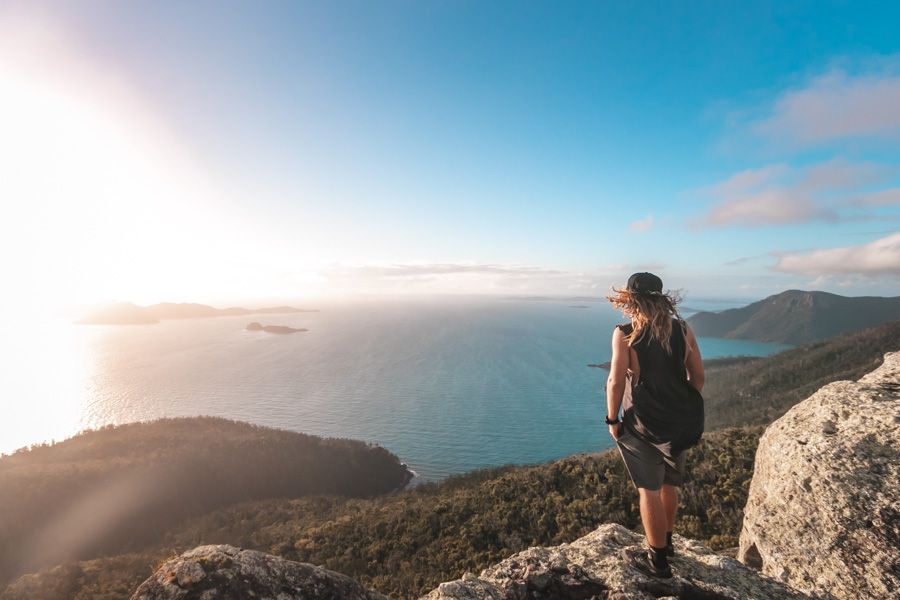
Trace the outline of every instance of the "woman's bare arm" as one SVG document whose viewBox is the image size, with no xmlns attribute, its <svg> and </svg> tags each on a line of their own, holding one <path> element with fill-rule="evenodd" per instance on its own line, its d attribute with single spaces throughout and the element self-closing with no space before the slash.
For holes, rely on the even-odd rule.
<svg viewBox="0 0 900 600">
<path fill-rule="evenodd" d="M 626 382 L 626 375 L 630 360 L 629 349 L 623 332 L 618 327 L 613 331 L 612 342 L 612 356 L 606 391 L 607 401 L 607 417 L 612 420 L 618 416 L 624 394 Z"/>
<path fill-rule="evenodd" d="M 691 328 L 685 322 L 686 333 L 687 349 L 685 363 L 690 383 L 699 391 L 701 391 L 705 382 L 705 374 L 700 351 L 696 338 Z"/>
</svg>

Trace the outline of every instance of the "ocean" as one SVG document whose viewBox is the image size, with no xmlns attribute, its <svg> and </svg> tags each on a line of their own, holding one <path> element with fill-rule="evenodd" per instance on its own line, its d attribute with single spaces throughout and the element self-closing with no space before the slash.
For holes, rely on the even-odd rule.
<svg viewBox="0 0 900 600">
<path fill-rule="evenodd" d="M 487 299 L 361 302 L 312 306 L 321 312 L 161 321 L 153 325 L 76 325 L 70 322 L 35 324 L 9 329 L 0 349 L 7 368 L 2 374 L 5 418 L 0 426 L 0 452 L 7 453 L 26 445 L 66 438 L 83 429 L 162 417 L 213 415 L 323 436 L 365 440 L 386 447 L 417 473 L 413 483 L 432 481 L 480 467 L 544 462 L 575 453 L 600 451 L 613 445 L 604 422 L 606 370 L 586 366 L 609 361 L 611 329 L 624 318 L 605 303 L 564 300 Z M 768 355 L 787 346 L 746 341 L 700 338 L 701 353 L 707 358 L 734 355 Z M 249 321 L 308 328 L 306 332 L 283 335 L 244 330 Z"/>
</svg>

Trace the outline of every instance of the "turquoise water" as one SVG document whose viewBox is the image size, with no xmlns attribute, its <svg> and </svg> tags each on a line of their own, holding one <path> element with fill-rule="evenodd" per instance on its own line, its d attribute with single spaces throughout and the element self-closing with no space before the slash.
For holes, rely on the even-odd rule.
<svg viewBox="0 0 900 600">
<path fill-rule="evenodd" d="M 86 427 L 171 416 L 210 414 L 319 435 L 361 439 L 385 446 L 418 473 L 417 481 L 432 480 L 479 467 L 543 462 L 577 452 L 602 450 L 612 445 L 604 422 L 606 371 L 586 365 L 610 360 L 610 336 L 615 323 L 623 321 L 608 305 L 597 303 L 490 299 L 422 302 L 403 301 L 322 306 L 322 312 L 263 317 L 263 323 L 309 328 L 309 332 L 283 335 L 244 331 L 245 325 L 260 316 L 165 321 L 153 326 L 68 326 L 79 361 L 65 372 L 66 386 L 40 387 L 2 432 L 1 452 L 52 438 L 60 439 Z M 700 338 L 704 357 L 744 354 L 765 355 L 784 348 L 780 345 Z M 60 359 L 37 357 L 25 360 L 57 360 L 50 365 L 31 365 L 32 372 L 52 371 Z"/>
</svg>

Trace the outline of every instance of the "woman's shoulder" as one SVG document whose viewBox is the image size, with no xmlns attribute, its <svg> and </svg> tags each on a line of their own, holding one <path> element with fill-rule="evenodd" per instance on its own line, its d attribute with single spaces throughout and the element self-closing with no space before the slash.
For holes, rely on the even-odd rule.
<svg viewBox="0 0 900 600">
<path fill-rule="evenodd" d="M 630 323 L 618 324 L 614 328 L 621 330 L 625 335 L 629 335 L 632 333 L 633 327 L 632 323 L 628 322 Z"/>
</svg>

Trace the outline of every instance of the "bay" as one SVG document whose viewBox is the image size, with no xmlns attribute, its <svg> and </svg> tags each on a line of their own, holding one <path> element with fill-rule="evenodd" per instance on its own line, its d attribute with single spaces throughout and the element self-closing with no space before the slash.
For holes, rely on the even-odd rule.
<svg viewBox="0 0 900 600">
<path fill-rule="evenodd" d="M 77 325 L 60 322 L 11 327 L 2 343 L 4 416 L 0 429 L 0 452 L 10 452 L 25 445 L 66 438 L 83 429 L 163 417 L 213 415 L 318 435 L 365 440 L 386 447 L 417 473 L 415 484 L 486 466 L 539 463 L 579 452 L 597 451 L 613 446 L 604 422 L 606 371 L 586 365 L 609 361 L 612 327 L 625 319 L 605 303 L 561 300 L 471 299 L 418 300 L 335 303 L 317 306 L 321 312 L 163 321 L 154 325 Z M 700 338 L 704 358 L 735 355 L 766 355 L 786 348 L 782 345 Z M 304 328 L 306 332 L 282 335 L 244 329 L 250 321 Z"/>
</svg>

